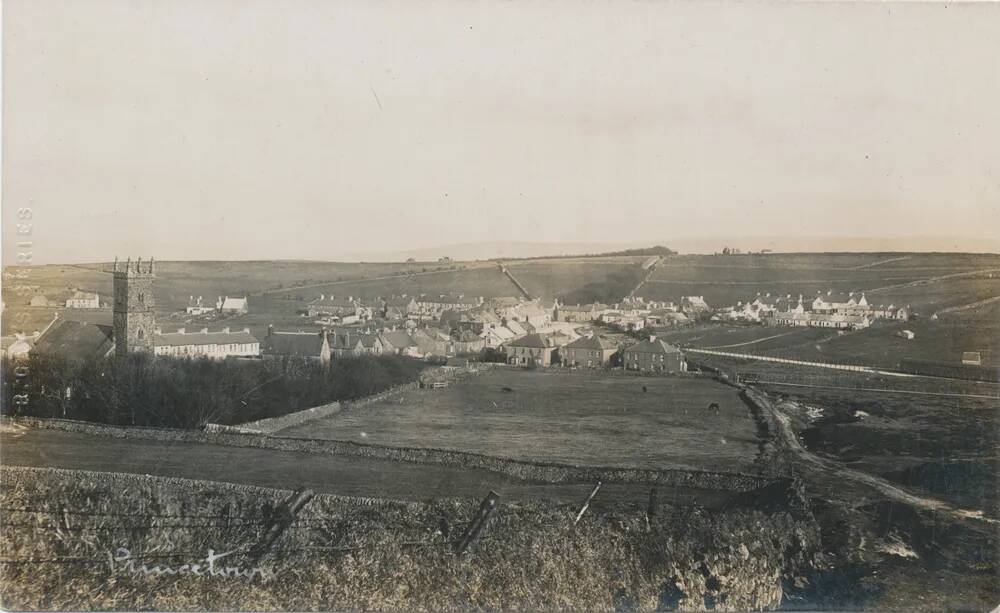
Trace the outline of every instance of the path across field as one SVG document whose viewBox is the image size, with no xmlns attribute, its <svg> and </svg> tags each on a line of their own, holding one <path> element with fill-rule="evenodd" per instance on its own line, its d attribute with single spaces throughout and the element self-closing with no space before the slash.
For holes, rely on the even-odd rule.
<svg viewBox="0 0 1000 613">
<path fill-rule="evenodd" d="M 983 516 L 982 511 L 957 508 L 943 501 L 910 493 L 880 477 L 849 468 L 835 461 L 817 456 L 805 448 L 800 441 L 791 424 L 790 418 L 765 396 L 749 388 L 747 393 L 766 411 L 770 412 L 777 427 L 777 434 L 786 447 L 801 463 L 806 469 L 816 471 L 866 485 L 876 490 L 888 499 L 923 509 L 940 513 L 958 520 L 977 520 L 993 524 L 1000 523 L 1000 521 Z"/>
</svg>

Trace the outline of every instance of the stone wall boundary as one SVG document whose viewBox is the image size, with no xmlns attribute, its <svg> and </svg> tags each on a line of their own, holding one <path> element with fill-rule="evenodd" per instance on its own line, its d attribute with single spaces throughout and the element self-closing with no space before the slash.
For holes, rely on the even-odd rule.
<svg viewBox="0 0 1000 613">
<path fill-rule="evenodd" d="M 12 418 L 13 422 L 30 427 L 53 429 L 119 438 L 210 444 L 358 457 L 421 464 L 437 464 L 489 471 L 519 480 L 545 483 L 594 482 L 645 483 L 741 492 L 757 489 L 773 482 L 773 477 L 742 473 L 678 469 L 657 469 L 577 465 L 539 462 L 434 448 L 415 448 L 382 446 L 345 441 L 280 437 L 228 432 L 210 432 L 176 429 L 132 428 L 58 419 Z"/>
</svg>

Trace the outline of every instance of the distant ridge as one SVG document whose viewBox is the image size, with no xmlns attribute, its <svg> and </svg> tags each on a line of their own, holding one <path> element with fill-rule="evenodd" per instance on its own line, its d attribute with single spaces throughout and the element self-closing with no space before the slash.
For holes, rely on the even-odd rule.
<svg viewBox="0 0 1000 613">
<path fill-rule="evenodd" d="M 478 243 L 465 243 L 390 252 L 375 252 L 346 254 L 337 258 L 343 261 L 403 261 L 412 258 L 417 261 L 435 261 L 445 256 L 457 261 L 573 256 L 592 254 L 605 254 L 637 249 L 644 250 L 660 244 L 680 253 L 705 254 L 720 252 L 725 246 L 739 248 L 742 252 L 769 250 L 776 253 L 915 253 L 935 252 L 956 253 L 1000 253 L 1000 238 L 946 236 L 862 237 L 850 238 L 823 236 L 778 237 L 774 236 L 741 236 L 737 237 L 677 237 L 625 242 L 566 242 L 495 241 Z"/>
</svg>

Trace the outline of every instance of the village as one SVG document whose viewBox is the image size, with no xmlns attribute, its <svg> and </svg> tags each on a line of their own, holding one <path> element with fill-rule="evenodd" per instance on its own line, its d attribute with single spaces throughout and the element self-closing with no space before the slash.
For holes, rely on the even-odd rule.
<svg viewBox="0 0 1000 613">
<path fill-rule="evenodd" d="M 58 312 L 44 329 L 30 333 L 20 331 L 4 339 L 4 355 L 23 358 L 31 352 L 86 358 L 113 355 L 119 338 L 128 338 L 133 348 L 147 349 L 156 356 L 250 359 L 298 358 L 326 363 L 337 358 L 362 355 L 394 355 L 457 364 L 473 361 L 500 362 L 523 367 L 616 368 L 646 372 L 683 372 L 687 366 L 681 349 L 657 338 L 657 331 L 700 324 L 727 323 L 768 326 L 831 328 L 839 331 L 864 329 L 881 320 L 906 321 L 912 316 L 909 306 L 869 304 L 864 292 L 835 293 L 818 291 L 814 297 L 759 294 L 733 305 L 713 309 L 702 296 L 679 296 L 676 302 L 629 295 L 616 304 L 570 304 L 531 297 L 503 265 L 499 266 L 523 295 L 486 297 L 461 294 L 361 296 L 321 294 L 303 302 L 295 313 L 304 324 L 290 330 L 270 323 L 255 335 L 248 326 L 218 325 L 252 312 L 252 298 L 220 295 L 214 301 L 191 295 L 184 311 L 172 315 L 185 317 L 186 325 L 165 329 L 155 319 L 154 260 L 114 262 L 114 299 L 103 298 L 96 293 L 69 287 L 64 314 Z M 73 316 L 83 311 L 106 313 L 111 305 L 112 321 Z M 41 293 L 30 297 L 30 307 L 49 307 L 54 301 Z M 653 257 L 641 264 L 648 277 L 659 259 Z"/>
</svg>

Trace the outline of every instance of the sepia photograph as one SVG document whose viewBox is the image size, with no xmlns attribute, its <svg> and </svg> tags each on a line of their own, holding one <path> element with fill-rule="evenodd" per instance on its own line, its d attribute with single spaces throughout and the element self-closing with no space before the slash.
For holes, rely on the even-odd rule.
<svg viewBox="0 0 1000 613">
<path fill-rule="evenodd" d="M 0 333 L 0 609 L 7 611 L 306 611 L 443 612 L 866 611 L 996 613 L 1000 599 L 1000 2 L 738 2 L 734 0 L 3 0 L 0 147 L 2 269 Z"/>
</svg>

